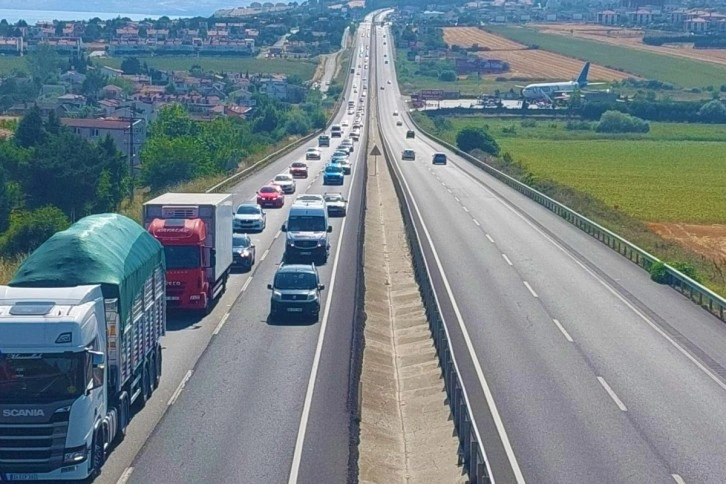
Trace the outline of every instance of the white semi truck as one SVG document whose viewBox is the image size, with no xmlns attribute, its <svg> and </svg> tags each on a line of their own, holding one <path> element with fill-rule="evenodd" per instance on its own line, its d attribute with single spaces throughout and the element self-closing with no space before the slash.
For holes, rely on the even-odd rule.
<svg viewBox="0 0 726 484">
<path fill-rule="evenodd" d="M 98 474 L 113 440 L 124 435 L 133 404 L 144 405 L 158 384 L 161 376 L 162 352 L 159 340 L 166 330 L 164 250 L 160 243 L 136 222 L 118 214 L 102 214 L 83 218 L 66 230 L 55 234 L 28 257 L 7 286 L 0 286 L 0 480 L 75 480 Z"/>
</svg>

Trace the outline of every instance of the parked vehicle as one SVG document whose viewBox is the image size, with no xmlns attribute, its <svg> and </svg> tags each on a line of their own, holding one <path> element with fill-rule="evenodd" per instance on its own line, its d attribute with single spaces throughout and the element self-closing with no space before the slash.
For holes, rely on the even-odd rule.
<svg viewBox="0 0 726 484">
<path fill-rule="evenodd" d="M 256 253 L 255 245 L 247 234 L 234 234 L 232 242 L 233 264 L 233 268 L 249 271 L 255 263 Z"/>
<path fill-rule="evenodd" d="M 148 231 L 164 246 L 167 272 L 167 307 L 174 309 L 193 309 L 209 311 L 214 300 L 225 291 L 232 263 L 233 199 L 231 194 L 185 193 L 167 193 L 143 204 L 143 222 Z"/>
<path fill-rule="evenodd" d="M 326 287 L 320 283 L 320 279 L 315 264 L 283 264 L 277 269 L 272 284 L 268 284 L 268 289 L 272 291 L 270 306 L 270 319 L 277 319 L 281 314 L 293 315 L 297 314 L 308 317 L 316 321 L 318 320 L 321 306 L 321 292 Z"/>
<path fill-rule="evenodd" d="M 302 162 L 293 162 L 289 169 L 289 173 L 295 178 L 303 178 L 308 179 L 308 167 L 306 163 Z"/>
<path fill-rule="evenodd" d="M 131 404 L 144 405 L 161 382 L 162 348 L 159 340 L 166 332 L 164 247 L 136 222 L 119 214 L 100 214 L 83 218 L 64 231 L 56 233 L 33 252 L 22 264 L 8 286 L 0 286 L 0 478 L 4 480 L 42 480 L 46 481 L 79 480 L 98 474 L 114 441 L 125 434 L 132 413 Z"/>
<path fill-rule="evenodd" d="M 325 192 L 324 197 L 329 217 L 346 216 L 347 212 L 347 201 L 344 197 L 341 192 Z"/>
<path fill-rule="evenodd" d="M 266 227 L 266 214 L 260 205 L 255 202 L 248 202 L 239 205 L 234 215 L 233 222 L 233 228 L 234 232 L 244 232 L 255 231 L 262 232 Z"/>
<path fill-rule="evenodd" d="M 282 188 L 277 185 L 268 185 L 261 187 L 257 193 L 257 203 L 262 207 L 267 207 L 267 206 L 280 208 L 284 206 L 285 198 Z"/>
<path fill-rule="evenodd" d="M 328 217 L 325 202 L 311 201 L 309 202 L 297 202 L 292 205 L 286 222 L 281 229 L 286 233 L 286 243 L 284 257 L 285 261 L 289 262 L 299 259 L 316 261 L 321 264 L 327 261 L 330 247 L 328 233 L 332 232 L 332 227 L 328 225 Z"/>
</svg>

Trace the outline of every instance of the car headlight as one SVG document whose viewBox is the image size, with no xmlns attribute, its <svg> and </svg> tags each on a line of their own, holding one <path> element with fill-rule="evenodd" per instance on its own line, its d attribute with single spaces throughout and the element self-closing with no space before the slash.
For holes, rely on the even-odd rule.
<svg viewBox="0 0 726 484">
<path fill-rule="evenodd" d="M 317 296 L 315 292 L 310 292 L 309 294 L 308 292 L 307 299 L 309 301 L 314 301 L 317 297 Z"/>
<path fill-rule="evenodd" d="M 244 249 L 246 250 L 239 250 L 238 253 L 241 257 L 248 257 L 250 255 L 248 250 Z"/>
<path fill-rule="evenodd" d="M 274 290 L 273 290 L 272 294 L 272 298 L 275 300 L 280 300 L 282 296 L 282 294 L 280 291 Z"/>
<path fill-rule="evenodd" d="M 88 454 L 88 450 L 85 444 L 82 446 L 76 447 L 74 448 L 66 449 L 64 453 L 64 464 L 73 464 L 81 462 L 86 459 Z"/>
</svg>

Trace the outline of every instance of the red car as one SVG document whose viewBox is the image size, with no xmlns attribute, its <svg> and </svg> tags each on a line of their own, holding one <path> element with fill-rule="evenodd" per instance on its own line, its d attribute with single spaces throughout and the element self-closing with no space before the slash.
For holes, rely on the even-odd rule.
<svg viewBox="0 0 726 484">
<path fill-rule="evenodd" d="M 276 185 L 265 185 L 257 193 L 257 204 L 263 207 L 283 207 L 285 198 L 282 188 Z"/>
<path fill-rule="evenodd" d="M 308 167 L 306 163 L 302 162 L 293 162 L 289 169 L 289 173 L 295 178 L 308 178 Z"/>
</svg>

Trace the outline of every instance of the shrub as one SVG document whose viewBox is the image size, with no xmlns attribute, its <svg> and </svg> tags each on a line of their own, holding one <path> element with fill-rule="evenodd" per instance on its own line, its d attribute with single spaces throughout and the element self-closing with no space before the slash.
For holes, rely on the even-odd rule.
<svg viewBox="0 0 726 484">
<path fill-rule="evenodd" d="M 57 231 L 64 230 L 70 225 L 68 218 L 59 208 L 52 206 L 46 206 L 30 212 L 15 213 L 12 219 L 10 227 L 0 241 L 0 251 L 5 256 L 14 257 L 34 250 Z"/>
<path fill-rule="evenodd" d="M 652 280 L 660 284 L 667 284 L 669 279 L 666 264 L 662 262 L 659 262 L 650 267 L 650 276 Z M 700 283 L 701 279 L 693 265 L 683 262 L 674 261 L 676 262 L 669 262 L 668 265 L 695 281 Z"/>
<path fill-rule="evenodd" d="M 605 111 L 602 115 L 596 129 L 597 132 L 608 133 L 647 133 L 650 129 L 649 123 L 639 118 L 617 111 Z"/>
<path fill-rule="evenodd" d="M 586 121 L 579 121 L 571 120 L 566 123 L 565 129 L 573 131 L 587 131 L 592 129 L 592 125 Z"/>
<path fill-rule="evenodd" d="M 491 155 L 497 155 L 499 152 L 499 146 L 491 135 L 487 132 L 483 130 L 471 127 L 467 127 L 459 131 L 456 138 L 456 144 L 458 148 L 465 152 L 469 152 L 475 149 L 478 149 Z"/>
<path fill-rule="evenodd" d="M 450 70 L 444 70 L 446 71 L 442 71 L 439 75 L 439 80 L 442 81 L 447 82 L 451 82 L 456 81 L 457 77 L 455 72 Z"/>
<path fill-rule="evenodd" d="M 704 104 L 698 111 L 698 115 L 703 121 L 707 122 L 720 123 L 726 121 L 726 107 L 719 99 L 715 99 Z"/>
</svg>

